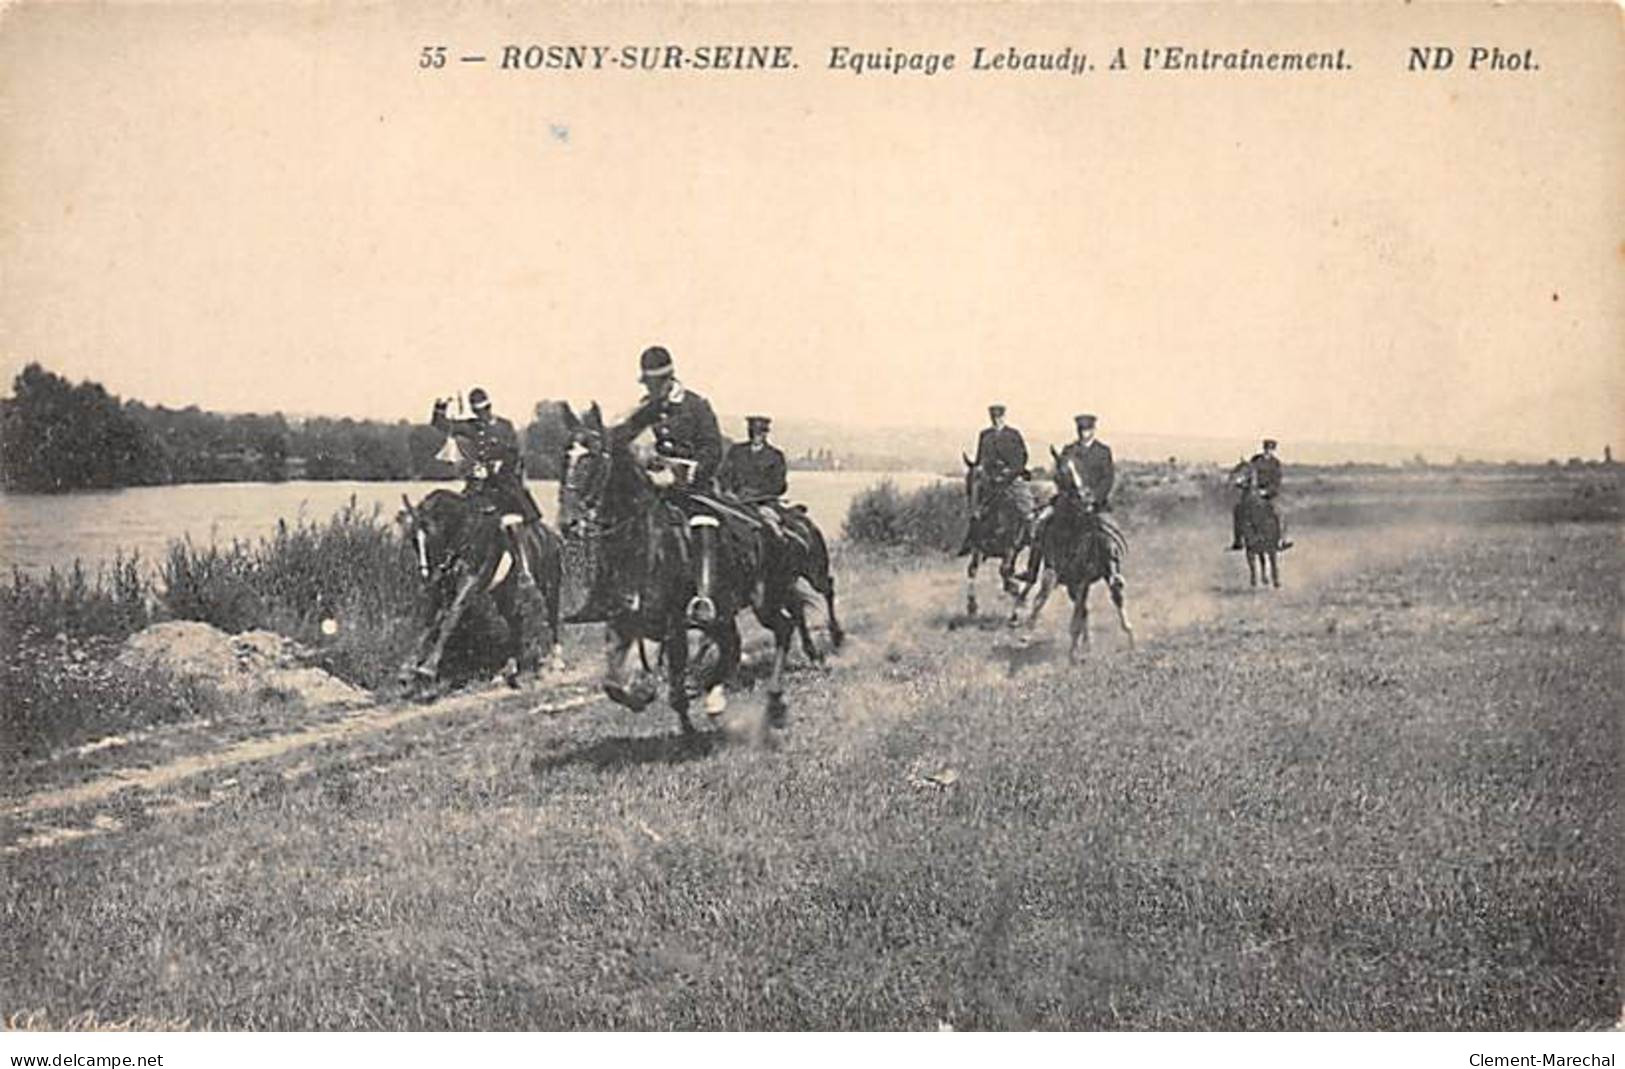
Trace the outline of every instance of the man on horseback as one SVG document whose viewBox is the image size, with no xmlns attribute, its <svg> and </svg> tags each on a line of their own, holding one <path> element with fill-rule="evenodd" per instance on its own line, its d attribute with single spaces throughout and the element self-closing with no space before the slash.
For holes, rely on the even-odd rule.
<svg viewBox="0 0 1625 1069">
<path fill-rule="evenodd" d="M 990 425 L 980 432 L 973 468 L 986 479 L 991 492 L 977 504 L 958 554 L 963 556 L 973 552 L 973 529 L 987 511 L 997 506 L 1001 498 L 1007 495 L 1028 525 L 1027 537 L 1031 534 L 1033 503 L 1027 467 L 1028 451 L 1021 431 L 1006 423 L 1006 406 L 995 403 L 988 407 Z"/>
<path fill-rule="evenodd" d="M 1282 465 L 1276 453 L 1278 442 L 1271 437 L 1262 440 L 1262 450 L 1247 461 L 1258 493 L 1275 517 L 1282 533 L 1278 548 L 1283 551 L 1291 547 L 1292 543 L 1284 538 L 1285 527 L 1275 501 L 1281 490 L 1283 479 Z M 1238 551 L 1244 548 L 1243 542 L 1244 500 L 1238 500 L 1233 510 L 1233 541 L 1229 550 Z"/>
<path fill-rule="evenodd" d="M 645 428 L 653 428 L 658 465 L 673 473 L 674 479 L 664 496 L 684 513 L 695 542 L 695 596 L 687 611 L 693 621 L 705 624 L 715 619 L 714 583 L 719 529 L 725 524 L 747 529 L 753 535 L 762 531 L 762 521 L 753 513 L 729 504 L 717 495 L 716 477 L 723 458 L 723 440 L 710 402 L 678 381 L 671 356 L 665 348 L 653 345 L 640 355 L 640 379 L 647 393 L 624 425 L 634 434 Z"/>
<path fill-rule="evenodd" d="M 724 458 L 718 473 L 718 483 L 723 491 L 754 507 L 758 515 L 777 537 L 783 538 L 786 533 L 779 513 L 780 499 L 787 493 L 787 463 L 783 452 L 766 441 L 772 422 L 766 415 L 747 416 L 747 442 L 732 444 Z"/>
<path fill-rule="evenodd" d="M 1059 452 L 1056 476 L 1058 483 L 1063 477 L 1062 467 L 1066 469 L 1066 478 L 1077 480 L 1076 490 L 1086 510 L 1093 515 L 1111 512 L 1110 495 L 1115 482 L 1115 466 L 1111 448 L 1095 437 L 1097 417 L 1092 414 L 1075 415 L 1076 438 Z M 1023 582 L 1036 582 L 1043 565 L 1042 534 L 1052 517 L 1062 494 L 1058 486 L 1056 495 L 1039 512 L 1034 521 L 1034 533 L 1027 571 L 1020 577 Z M 1120 562 L 1114 554 L 1110 563 L 1109 583 L 1116 589 L 1122 585 Z"/>
<path fill-rule="evenodd" d="M 543 515 L 523 482 L 523 463 L 517 433 L 509 419 L 494 416 L 489 396 L 483 388 L 474 387 L 467 396 L 474 415 L 468 419 L 450 419 L 447 414 L 448 399 L 435 399 L 430 425 L 456 443 L 457 450 L 468 465 L 465 491 L 470 500 L 481 507 L 498 513 L 514 559 L 520 566 L 525 580 L 534 586 L 535 581 L 521 543 L 522 526 L 538 527 Z"/>
</svg>

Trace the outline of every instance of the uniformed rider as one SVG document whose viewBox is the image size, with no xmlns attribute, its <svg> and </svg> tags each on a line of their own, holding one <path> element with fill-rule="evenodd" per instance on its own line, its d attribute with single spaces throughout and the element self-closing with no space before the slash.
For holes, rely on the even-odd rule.
<svg viewBox="0 0 1625 1069">
<path fill-rule="evenodd" d="M 745 524 L 753 531 L 761 531 L 762 523 L 752 512 L 728 505 L 717 497 L 716 477 L 723 458 L 724 444 L 712 406 L 706 399 L 677 380 L 672 356 L 663 346 L 651 346 L 640 355 L 640 379 L 646 394 L 626 423 L 632 434 L 651 427 L 655 438 L 656 465 L 671 472 L 675 479 L 666 496 L 685 512 L 697 550 L 694 556 L 696 594 L 687 609 L 690 620 L 705 624 L 715 619 L 714 583 L 719 526 L 725 521 Z"/>
<path fill-rule="evenodd" d="M 747 506 L 751 506 L 778 538 L 787 537 L 787 532 L 778 510 L 783 507 L 781 500 L 787 492 L 787 462 L 784 453 L 768 441 L 772 420 L 763 414 L 746 417 L 747 441 L 730 445 L 719 470 L 718 481 L 721 489 Z"/>
<path fill-rule="evenodd" d="M 1115 483 L 1115 465 L 1111 448 L 1096 437 L 1097 416 L 1085 413 L 1075 416 L 1076 438 L 1060 451 L 1058 465 L 1069 468 L 1077 477 L 1079 495 L 1086 509 L 1097 514 L 1111 511 L 1110 495 Z M 1022 581 L 1031 582 L 1036 580 L 1042 569 L 1042 535 L 1053 514 L 1060 490 L 1039 512 L 1034 523 L 1034 536 L 1027 570 L 1021 577 Z M 1119 563 L 1114 556 L 1108 582 L 1116 586 L 1122 582 L 1117 570 Z"/>
<path fill-rule="evenodd" d="M 469 391 L 468 401 L 473 413 L 473 418 L 453 419 L 447 415 L 448 399 L 435 399 L 430 425 L 454 441 L 466 465 L 467 492 L 474 501 L 487 503 L 503 516 L 502 523 L 515 559 L 527 581 L 535 583 L 520 541 L 521 525 L 539 525 L 543 515 L 523 482 L 523 461 L 515 428 L 509 420 L 494 415 L 491 400 L 483 388 L 476 386 Z M 518 522 L 508 520 L 509 516 L 518 516 Z"/>
<path fill-rule="evenodd" d="M 1257 492 L 1275 514 L 1281 534 L 1278 549 L 1285 551 L 1293 544 L 1285 538 L 1285 525 L 1276 501 L 1281 491 L 1283 482 L 1283 466 L 1277 454 L 1278 442 L 1272 438 L 1264 438 L 1261 444 L 1261 451 L 1253 455 L 1247 462 L 1252 471 Z M 1233 539 L 1230 550 L 1243 550 L 1243 502 L 1239 500 L 1233 510 Z"/>
<path fill-rule="evenodd" d="M 1008 493 L 1028 528 L 1026 535 L 1030 537 L 1033 512 L 1033 499 L 1029 479 L 1027 446 L 1020 431 L 1006 422 L 1006 405 L 995 403 L 988 406 L 989 425 L 980 432 L 973 466 L 983 475 L 992 491 L 978 506 L 978 511 L 970 518 L 973 527 L 986 509 L 991 507 L 999 494 Z M 959 553 L 962 557 L 971 551 L 972 535 L 969 528 Z"/>
</svg>

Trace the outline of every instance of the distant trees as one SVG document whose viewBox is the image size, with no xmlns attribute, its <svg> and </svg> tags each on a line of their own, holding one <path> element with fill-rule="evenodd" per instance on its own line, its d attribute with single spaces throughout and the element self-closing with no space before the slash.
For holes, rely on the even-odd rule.
<svg viewBox="0 0 1625 1069">
<path fill-rule="evenodd" d="M 154 441 L 141 424 L 99 384 L 86 382 L 75 385 L 31 362 L 13 381 L 13 395 L 0 412 L 0 475 L 6 488 L 33 491 L 56 491 L 79 488 L 102 488 L 165 481 Z"/>
<path fill-rule="evenodd" d="M 77 489 L 195 482 L 311 480 L 385 481 L 451 478 L 453 466 L 436 459 L 445 438 L 426 424 L 322 418 L 291 422 L 281 414 L 222 415 L 190 406 L 180 410 L 119 399 L 94 382 L 72 383 L 32 362 L 14 379 L 11 399 L 0 399 L 0 484 L 10 490 L 53 492 Z M 533 420 L 520 434 L 530 477 L 556 478 L 568 435 L 559 401 L 538 402 Z"/>
</svg>

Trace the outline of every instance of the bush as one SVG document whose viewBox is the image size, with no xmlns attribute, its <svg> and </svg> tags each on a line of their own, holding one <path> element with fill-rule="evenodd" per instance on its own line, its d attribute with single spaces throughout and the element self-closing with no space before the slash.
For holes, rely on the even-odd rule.
<svg viewBox="0 0 1625 1069">
<path fill-rule="evenodd" d="M 935 484 L 902 494 L 890 480 L 885 480 L 856 496 L 849 507 L 843 530 L 843 538 L 858 544 L 894 546 L 951 552 L 959 547 L 968 521 L 968 512 L 962 486 L 951 482 Z"/>
<path fill-rule="evenodd" d="M 327 522 L 292 525 L 280 521 L 275 535 L 254 545 L 235 541 L 229 548 L 197 547 L 189 541 L 172 542 L 161 576 L 159 599 L 170 618 L 202 621 L 232 633 L 259 627 L 287 635 L 316 649 L 320 666 L 340 677 L 371 689 L 387 681 L 409 653 L 421 619 L 423 593 L 408 549 L 392 525 L 376 511 L 364 512 L 352 502 Z M 331 619 L 338 630 L 332 635 L 323 634 L 322 624 Z"/>
</svg>

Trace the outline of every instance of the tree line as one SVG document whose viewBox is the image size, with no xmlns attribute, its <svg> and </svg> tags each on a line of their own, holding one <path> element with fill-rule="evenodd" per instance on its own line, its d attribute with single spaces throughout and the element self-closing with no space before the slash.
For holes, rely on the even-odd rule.
<svg viewBox="0 0 1625 1069">
<path fill-rule="evenodd" d="M 7 490 L 42 492 L 199 482 L 283 481 L 289 479 L 383 481 L 452 478 L 455 470 L 437 457 L 445 438 L 425 423 L 320 418 L 290 419 L 280 413 L 225 415 L 191 407 L 173 409 L 119 398 L 94 381 L 72 383 L 32 362 L 13 379 L 11 398 L 0 399 L 0 482 Z M 559 402 L 539 401 L 521 435 L 527 475 L 555 479 L 568 434 Z"/>
</svg>

